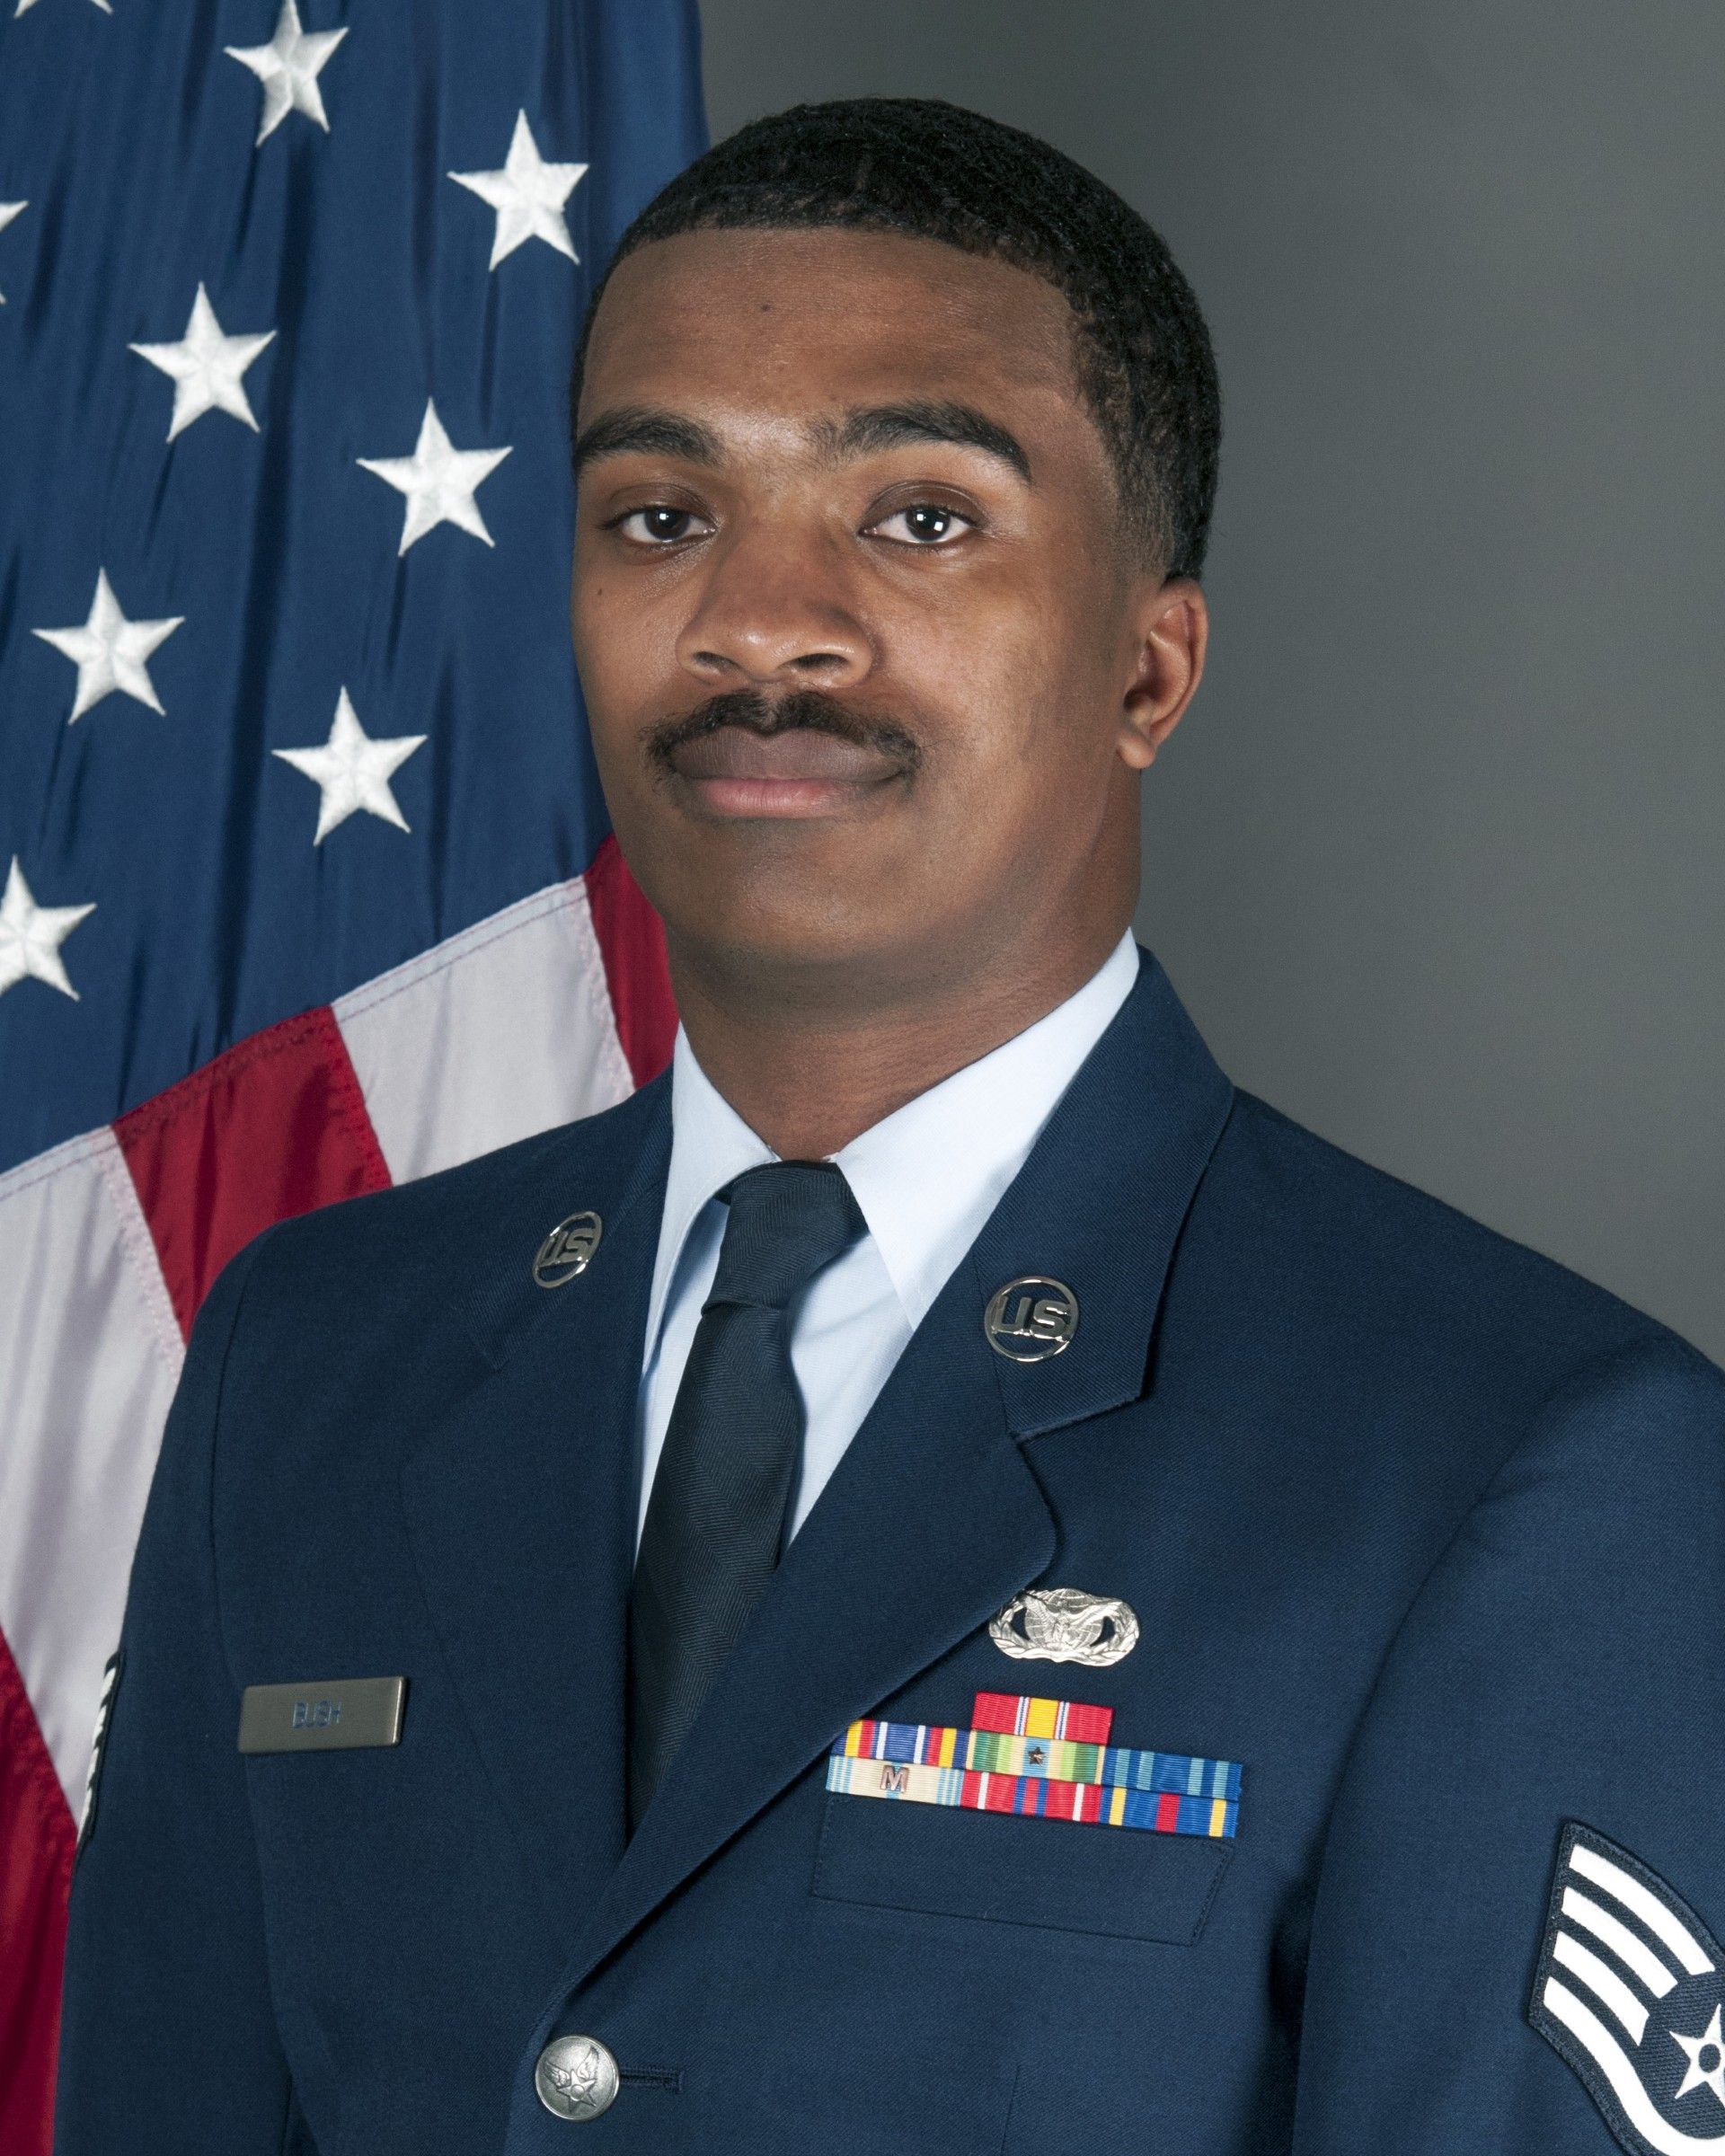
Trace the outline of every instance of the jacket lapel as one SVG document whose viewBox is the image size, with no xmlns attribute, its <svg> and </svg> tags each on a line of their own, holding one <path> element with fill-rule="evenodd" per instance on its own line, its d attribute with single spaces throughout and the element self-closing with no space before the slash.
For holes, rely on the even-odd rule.
<svg viewBox="0 0 1725 2156">
<path fill-rule="evenodd" d="M 1228 1114 L 1233 1095 L 1154 961 L 1145 955 L 1133 994 L 1069 1089 L 1025 1167 L 928 1315 L 792 1545 L 584 1928 L 560 1991 L 577 1984 L 694 1870 L 823 1754 L 845 1727 L 978 1627 L 1054 1560 L 1057 1528 L 1020 1439 L 1104 1412 L 1142 1394 L 1164 1277 L 1192 1196 Z M 993 1291 L 1018 1275 L 1053 1275 L 1075 1291 L 1079 1330 L 1066 1352 L 1041 1365 L 1010 1364 L 989 1347 L 981 1321 Z"/>
<path fill-rule="evenodd" d="M 462 1312 L 475 1348 L 473 1387 L 446 1409 L 402 1472 L 403 1503 L 423 1591 L 465 1716 L 565 1953 L 624 1847 L 624 1648 L 637 1493 L 635 1422 L 643 1335 L 669 1146 L 668 1087 L 661 1081 L 605 1117 L 554 1130 L 511 1162 L 512 1183 L 488 1197 L 474 1285 Z M 531 1262 L 548 1229 L 572 1212 L 599 1213 L 604 1233 L 587 1272 L 552 1290 L 534 1282 Z"/>
</svg>

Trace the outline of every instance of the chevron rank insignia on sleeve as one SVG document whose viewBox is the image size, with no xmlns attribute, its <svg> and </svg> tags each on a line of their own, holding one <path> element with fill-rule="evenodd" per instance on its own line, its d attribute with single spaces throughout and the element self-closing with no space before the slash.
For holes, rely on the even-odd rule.
<svg viewBox="0 0 1725 2156">
<path fill-rule="evenodd" d="M 1725 2153 L 1725 1953 L 1692 1908 L 1632 1854 L 1583 1825 L 1568 1821 L 1561 1832 L 1544 1940 L 1528 2008 L 1528 2019 L 1580 2078 L 1622 2146 L 1633 2156 L 1679 2156 L 1700 2150 Z"/>
</svg>

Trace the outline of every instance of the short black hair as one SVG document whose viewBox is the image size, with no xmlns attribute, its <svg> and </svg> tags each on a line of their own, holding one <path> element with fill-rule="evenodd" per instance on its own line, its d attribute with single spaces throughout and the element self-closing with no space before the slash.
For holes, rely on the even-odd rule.
<svg viewBox="0 0 1725 2156">
<path fill-rule="evenodd" d="M 1201 575 L 1216 489 L 1220 433 L 1219 392 L 1211 340 L 1195 296 L 1157 232 L 1111 189 L 1071 158 L 1029 134 L 942 100 L 873 97 L 801 105 L 751 123 L 715 146 L 671 181 L 625 231 L 589 302 L 571 386 L 571 426 L 596 309 L 615 264 L 648 243 L 701 229 L 851 227 L 929 238 L 1009 262 L 1041 278 L 1063 293 L 1075 314 L 1079 384 L 1114 466 L 1122 516 L 1130 539 L 1168 577 Z"/>
</svg>

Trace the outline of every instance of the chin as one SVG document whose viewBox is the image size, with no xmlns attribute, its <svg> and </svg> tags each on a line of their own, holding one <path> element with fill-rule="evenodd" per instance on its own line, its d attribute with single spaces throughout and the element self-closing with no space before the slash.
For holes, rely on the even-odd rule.
<svg viewBox="0 0 1725 2156">
<path fill-rule="evenodd" d="M 867 983 L 873 977 L 898 987 L 926 963 L 926 916 L 905 918 L 901 891 L 892 916 L 886 917 L 877 895 L 824 891 L 806 879 L 799 889 L 760 896 L 745 890 L 729 893 L 723 902 L 665 913 L 674 956 L 685 958 L 707 975 L 807 995 L 828 985 L 844 1008 L 853 1012 L 867 1001 Z"/>
<path fill-rule="evenodd" d="M 712 960 L 746 968 L 792 971 L 855 967 L 893 947 L 895 940 L 877 918 L 871 920 L 848 907 L 803 906 L 762 906 L 744 902 L 705 910 L 677 939 L 697 947 Z"/>
</svg>

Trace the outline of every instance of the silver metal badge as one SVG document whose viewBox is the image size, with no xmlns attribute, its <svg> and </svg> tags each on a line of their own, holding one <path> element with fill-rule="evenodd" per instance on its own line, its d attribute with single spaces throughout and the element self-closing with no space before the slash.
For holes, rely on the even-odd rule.
<svg viewBox="0 0 1725 2156">
<path fill-rule="evenodd" d="M 1113 1666 L 1130 1653 L 1139 1639 L 1140 1624 L 1129 1604 L 1119 1598 L 1097 1595 L 1072 1588 L 1031 1589 L 1016 1596 L 990 1621 L 990 1639 L 1004 1653 L 1014 1659 L 1035 1659 L 1098 1667 Z"/>
<path fill-rule="evenodd" d="M 587 2035 L 571 2035 L 553 2040 L 541 2053 L 535 2068 L 535 2089 L 545 2108 L 561 2118 L 582 2122 L 597 2116 L 609 2108 L 619 2092 L 620 2074 L 615 2056 L 604 2044 Z"/>
<path fill-rule="evenodd" d="M 539 1286 L 548 1289 L 560 1286 L 586 1270 L 599 1245 L 603 1231 L 601 1216 L 589 1210 L 570 1215 L 548 1233 L 533 1262 L 533 1277 Z"/>
<path fill-rule="evenodd" d="M 1048 1277 L 1030 1276 L 1012 1279 L 998 1289 L 989 1302 L 983 1323 L 990 1346 L 1004 1357 L 1022 1364 L 1039 1363 L 1058 1355 L 1070 1345 L 1078 1327 L 1079 1307 L 1075 1294 L 1064 1283 Z"/>
<path fill-rule="evenodd" d="M 243 1691 L 237 1750 L 247 1754 L 393 1746 L 400 1742 L 406 1688 L 404 1676 L 249 1685 Z"/>
</svg>

